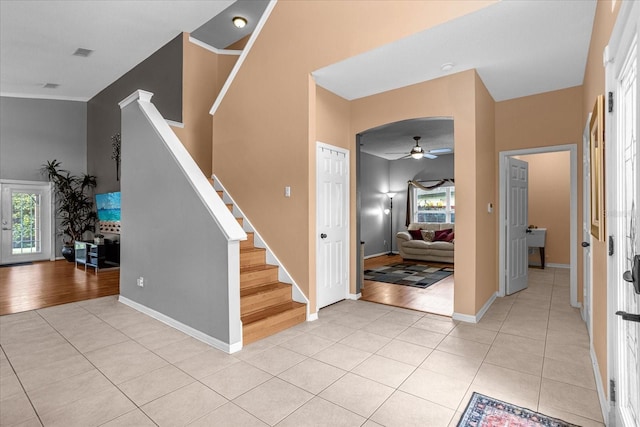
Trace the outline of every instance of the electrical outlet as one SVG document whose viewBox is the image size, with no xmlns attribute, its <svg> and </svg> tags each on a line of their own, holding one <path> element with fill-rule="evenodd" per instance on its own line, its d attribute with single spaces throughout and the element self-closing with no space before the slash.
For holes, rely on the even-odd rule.
<svg viewBox="0 0 640 427">
<path fill-rule="evenodd" d="M 289 186 L 285 186 L 285 190 L 284 193 L 285 197 L 289 198 L 291 195 L 291 187 Z"/>
<path fill-rule="evenodd" d="M 137 286 L 142 287 L 144 287 L 144 278 L 142 276 L 137 279 Z"/>
<path fill-rule="evenodd" d="M 384 241 L 384 247 L 386 248 L 387 247 L 387 243 L 385 239 Z"/>
</svg>

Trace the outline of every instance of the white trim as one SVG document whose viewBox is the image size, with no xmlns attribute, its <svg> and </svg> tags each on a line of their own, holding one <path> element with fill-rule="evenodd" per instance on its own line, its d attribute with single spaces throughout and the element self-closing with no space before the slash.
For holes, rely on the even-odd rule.
<svg viewBox="0 0 640 427">
<path fill-rule="evenodd" d="M 169 126 L 180 128 L 184 128 L 185 127 L 184 123 L 180 122 L 173 121 L 168 119 L 165 119 L 165 120 Z"/>
<path fill-rule="evenodd" d="M 359 300 L 362 296 L 362 294 L 360 293 L 353 294 L 349 293 L 347 296 L 347 299 L 350 300 Z"/>
<path fill-rule="evenodd" d="M 233 55 L 238 56 L 242 54 L 242 50 L 219 49 L 212 46 L 198 39 L 197 39 L 190 35 L 188 40 L 192 43 L 207 50 L 219 55 Z"/>
<path fill-rule="evenodd" d="M 240 277 L 240 242 L 236 240 L 228 241 L 227 252 L 228 302 L 229 338 L 232 348 L 238 348 L 234 351 L 240 350 L 243 345 L 243 325 L 241 319 Z"/>
<path fill-rule="evenodd" d="M 498 295 L 496 291 L 486 302 L 476 315 L 470 315 L 458 313 L 453 312 L 452 319 L 455 320 L 462 321 L 470 323 L 478 323 L 493 303 L 496 299 Z"/>
<path fill-rule="evenodd" d="M 257 24 L 248 41 L 240 56 L 236 62 L 231 72 L 226 80 L 209 113 L 213 116 L 219 107 L 236 75 L 239 71 L 245 59 L 249 53 L 255 41 L 258 37 L 262 29 L 270 15 L 278 0 L 270 0 L 265 10 Z"/>
<path fill-rule="evenodd" d="M 318 312 L 314 313 L 309 314 L 307 320 L 309 322 L 318 320 Z"/>
<path fill-rule="evenodd" d="M 34 99 L 53 100 L 64 101 L 83 102 L 87 102 L 92 98 L 84 97 L 58 96 L 54 95 L 31 94 L 17 93 L 10 93 L 0 92 L 0 97 L 6 97 L 28 99 Z"/>
<path fill-rule="evenodd" d="M 598 362 L 594 350 L 592 343 L 590 346 L 590 355 L 592 363 L 592 368 L 595 379 L 596 385 L 596 389 L 601 410 L 603 418 L 605 425 L 609 426 L 610 404 L 606 397 L 601 379 Z M 612 413 L 616 411 L 611 411 Z"/>
<path fill-rule="evenodd" d="M 505 277 L 505 256 L 506 220 L 505 216 L 506 196 L 506 179 L 505 168 L 507 157 L 521 155 L 540 154 L 544 153 L 568 151 L 570 155 L 570 276 L 570 304 L 574 307 L 579 307 L 577 299 L 577 239 L 578 233 L 577 212 L 577 144 L 567 144 L 516 150 L 502 151 L 499 154 L 499 269 L 498 273 L 499 277 L 499 287 L 498 296 L 506 296 L 505 288 L 506 284 Z M 580 236 L 582 232 L 582 224 L 580 224 Z"/>
<path fill-rule="evenodd" d="M 210 336 L 170 317 L 120 295 L 118 301 L 138 311 L 164 323 L 192 337 L 212 346 L 213 347 L 228 353 L 233 353 L 239 351 L 242 347 L 242 342 L 238 343 L 228 344 L 223 342 L 216 338 Z"/>
<path fill-rule="evenodd" d="M 136 100 L 142 112 L 164 143 L 207 210 L 217 225 L 228 240 L 247 240 L 247 235 L 237 222 L 222 200 L 216 195 L 215 191 L 206 177 L 178 138 L 154 105 L 150 101 L 153 94 L 146 91 L 138 90 L 119 103 L 121 109 Z"/>
<path fill-rule="evenodd" d="M 545 263 L 545 267 L 555 268 L 570 269 L 570 264 L 550 263 Z M 540 267 L 542 263 L 535 261 L 529 262 L 529 266 Z"/>
</svg>

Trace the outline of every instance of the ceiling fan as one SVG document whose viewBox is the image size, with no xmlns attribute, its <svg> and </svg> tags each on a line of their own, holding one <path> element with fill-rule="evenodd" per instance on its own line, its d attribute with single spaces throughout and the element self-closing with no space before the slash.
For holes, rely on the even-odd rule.
<svg viewBox="0 0 640 427">
<path fill-rule="evenodd" d="M 427 153 L 419 144 L 420 136 L 414 136 L 413 139 L 415 140 L 416 144 L 411 150 L 408 154 L 400 158 L 402 159 L 410 157 L 414 159 L 421 159 L 423 158 L 434 159 L 438 157 L 436 154 L 442 154 L 446 153 L 451 152 L 451 149 L 447 148 L 429 150 Z M 386 153 L 389 154 L 402 154 L 400 153 Z"/>
</svg>

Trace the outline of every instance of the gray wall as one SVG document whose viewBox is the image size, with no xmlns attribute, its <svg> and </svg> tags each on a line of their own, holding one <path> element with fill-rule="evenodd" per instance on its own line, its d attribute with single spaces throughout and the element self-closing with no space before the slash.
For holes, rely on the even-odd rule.
<svg viewBox="0 0 640 427">
<path fill-rule="evenodd" d="M 390 161 L 376 156 L 361 152 L 360 157 L 360 185 L 361 205 L 360 210 L 361 240 L 365 242 L 365 257 L 376 254 L 389 252 L 389 216 L 384 214 L 384 209 L 389 207 L 389 200 L 386 194 L 389 188 L 389 179 Z"/>
<path fill-rule="evenodd" d="M 168 316 L 221 341 L 229 344 L 229 301 L 227 264 L 228 260 L 226 239 L 193 189 L 166 146 L 146 119 L 137 103 L 130 103 L 122 112 L 123 151 L 121 188 L 122 220 L 120 295 Z M 138 287 L 135 280 L 144 276 L 144 287 Z"/>
<path fill-rule="evenodd" d="M 86 124 L 87 110 L 85 102 L 0 97 L 0 178 L 35 181 L 48 181 L 39 172 L 40 166 L 48 160 L 56 159 L 62 162 L 63 167 L 75 174 L 87 172 Z"/>
<path fill-rule="evenodd" d="M 118 103 L 136 90 L 141 89 L 154 93 L 154 104 L 166 119 L 182 122 L 182 66 L 183 56 L 182 33 L 91 99 L 88 103 L 87 118 L 87 171 L 98 178 L 97 193 L 116 191 L 120 190 L 120 182 L 116 181 L 116 164 L 111 158 L 112 151 L 111 136 L 120 131 L 121 113 Z"/>
</svg>

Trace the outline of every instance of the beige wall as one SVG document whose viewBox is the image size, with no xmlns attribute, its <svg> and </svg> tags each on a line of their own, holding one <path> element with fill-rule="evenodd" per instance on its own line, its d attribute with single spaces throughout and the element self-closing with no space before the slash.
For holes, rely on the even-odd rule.
<svg viewBox="0 0 640 427">
<path fill-rule="evenodd" d="M 252 223 L 265 239 L 305 294 L 313 299 L 315 295 L 314 243 L 315 239 L 315 146 L 317 138 L 316 93 L 309 75 L 314 70 L 484 7 L 494 1 L 444 1 L 344 2 L 324 1 L 302 2 L 287 1 L 277 3 L 267 22 L 213 118 L 213 169 Z M 351 267 L 355 266 L 356 249 L 354 216 L 352 212 Z M 473 101 L 467 100 L 470 122 L 473 127 Z M 291 198 L 283 198 L 283 187 L 291 186 Z M 473 97 L 473 79 L 465 92 Z M 472 312 L 474 303 L 470 302 L 465 312 Z M 353 160 L 354 138 L 349 142 Z M 471 236 L 475 231 L 471 224 L 467 231 Z M 473 132 L 469 131 L 468 141 L 474 140 Z M 473 282 L 473 274 L 467 274 L 469 283 Z M 316 305 L 312 303 L 310 308 L 313 313 Z M 452 88 L 455 93 L 464 89 Z"/>
<path fill-rule="evenodd" d="M 608 44 L 611 33 L 620 8 L 621 1 L 598 1 L 592 36 L 585 72 L 583 87 L 583 98 L 581 120 L 583 127 L 586 122 L 588 115 L 592 110 L 596 97 L 605 92 L 605 72 L 602 61 L 604 47 Z M 607 247 L 606 242 L 601 242 L 594 240 L 591 248 L 593 275 L 592 279 L 593 293 L 592 297 L 593 307 L 593 345 L 600 371 L 602 384 L 607 384 Z M 605 130 L 608 123 L 605 122 Z M 604 387 L 607 394 L 608 390 Z"/>
<path fill-rule="evenodd" d="M 545 252 L 545 262 L 550 263 L 570 265 L 570 155 L 568 151 L 520 156 L 518 158 L 528 163 L 529 175 L 528 223 L 547 229 Z M 540 258 L 537 248 L 529 258 L 530 262 L 540 264 Z"/>
</svg>

